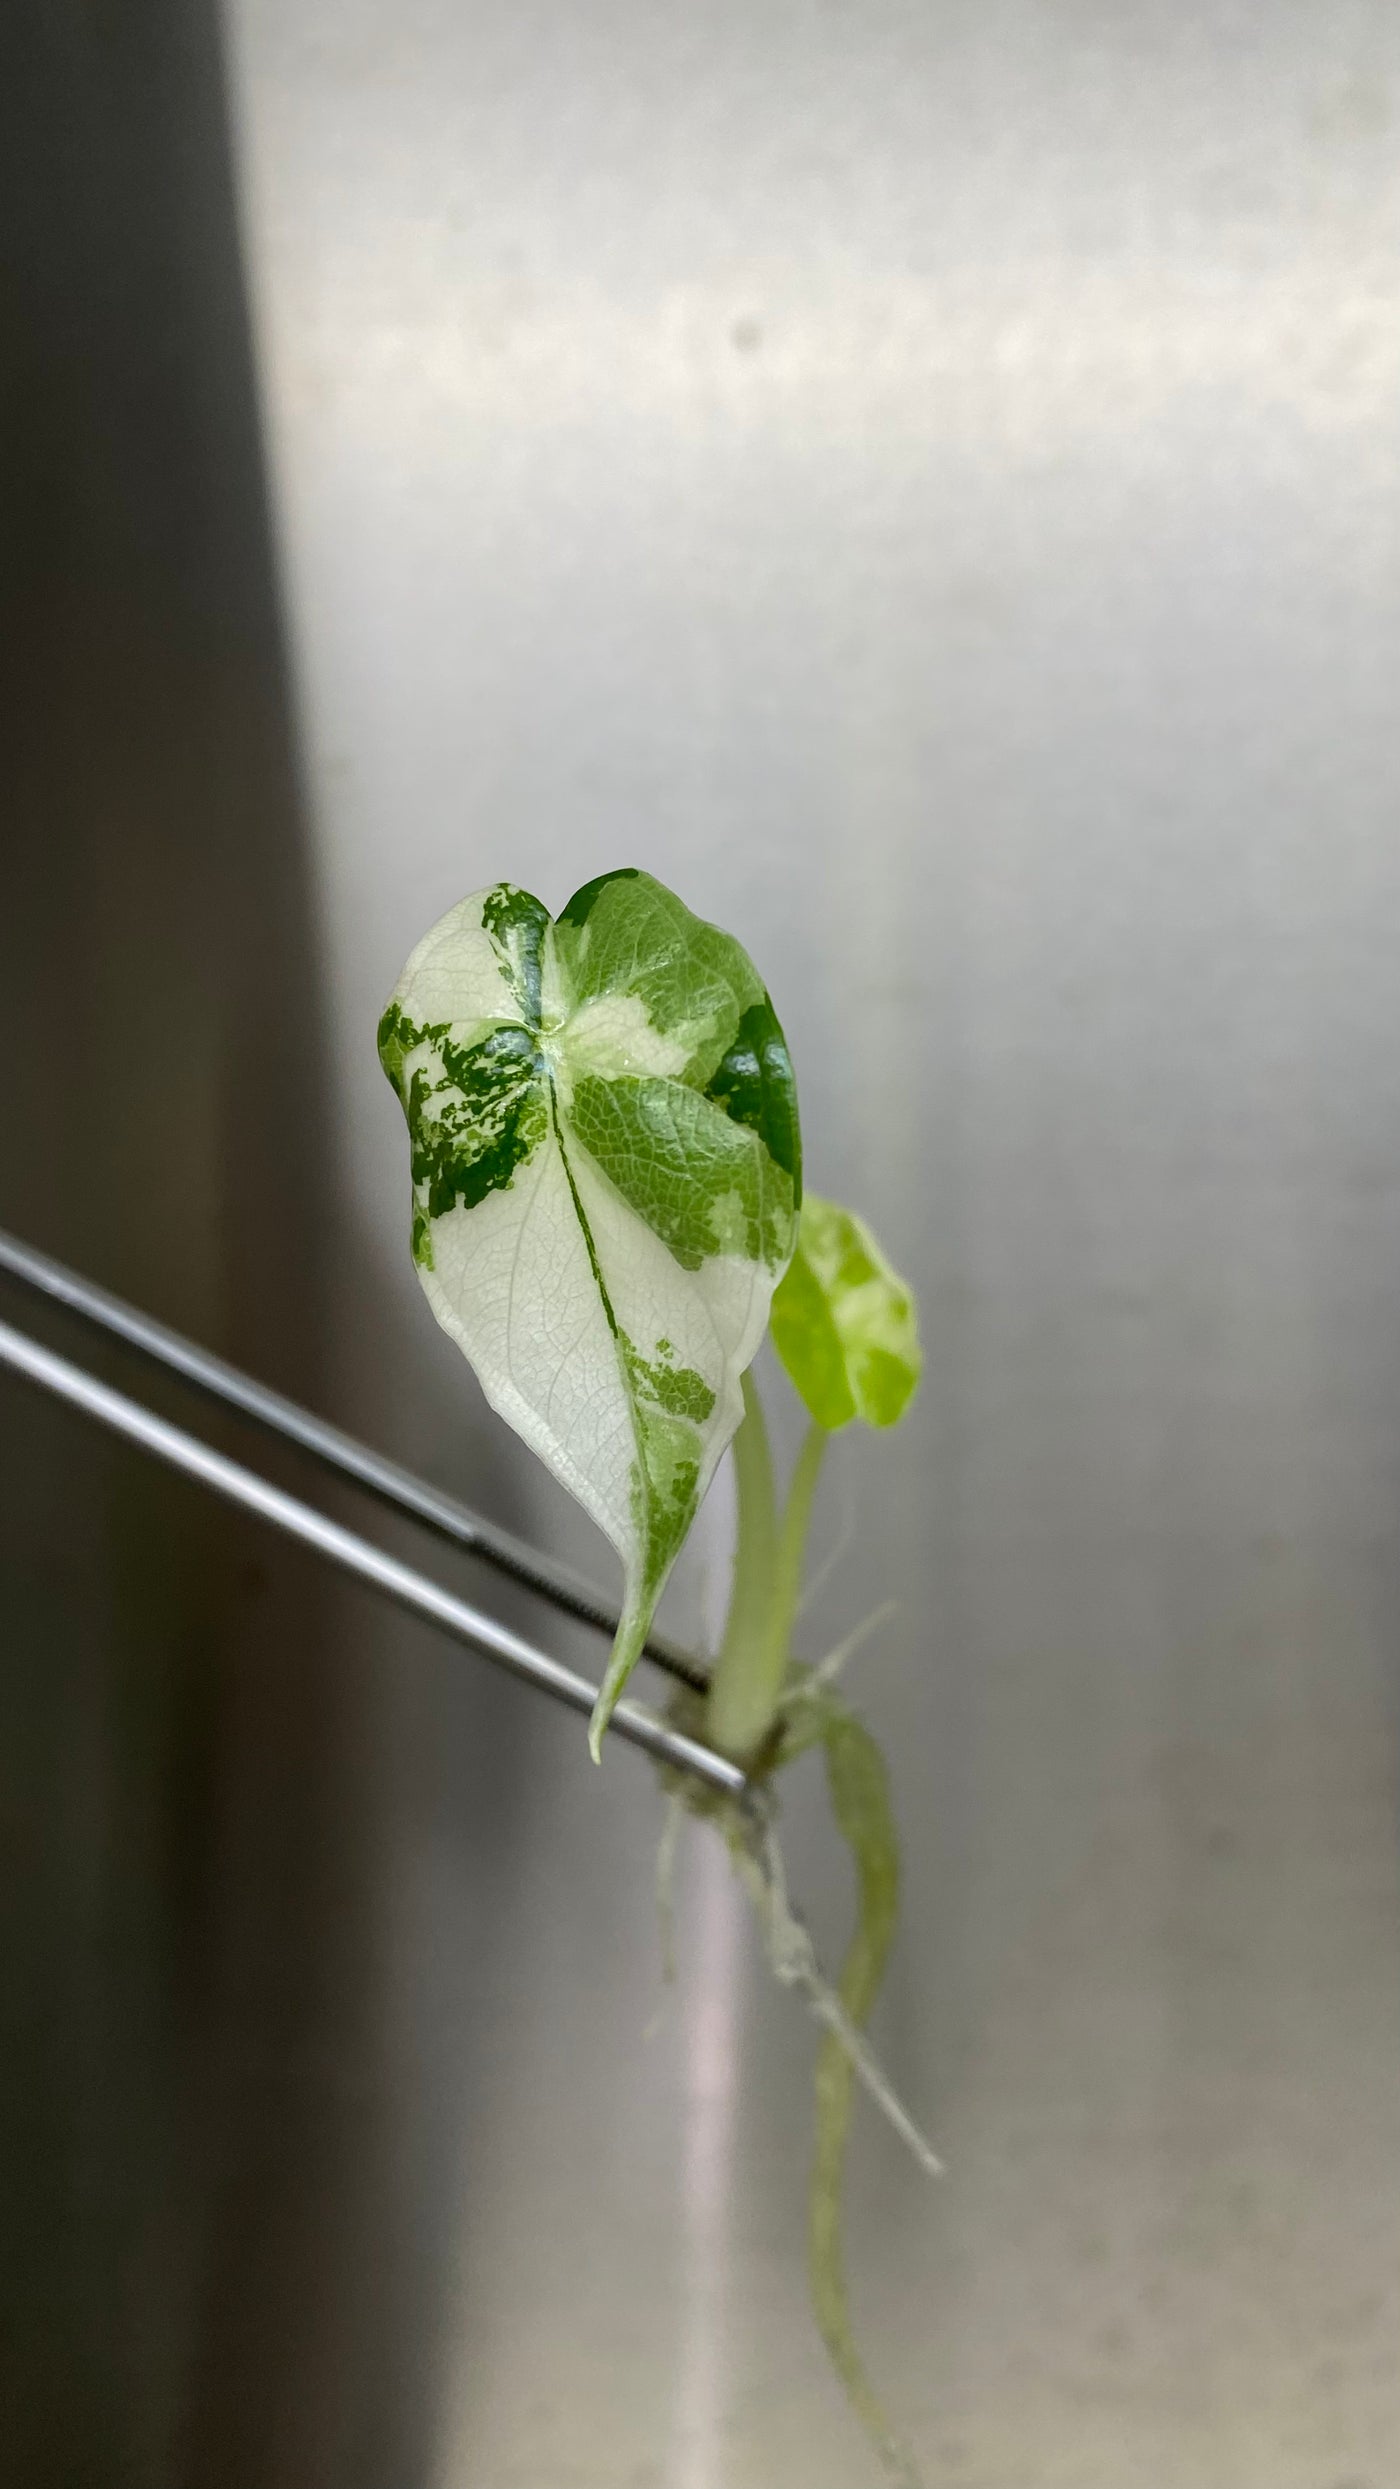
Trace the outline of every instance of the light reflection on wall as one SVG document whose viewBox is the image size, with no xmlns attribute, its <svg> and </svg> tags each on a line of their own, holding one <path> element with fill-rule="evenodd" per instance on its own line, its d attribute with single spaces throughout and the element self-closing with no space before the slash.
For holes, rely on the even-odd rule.
<svg viewBox="0 0 1400 2489">
<path fill-rule="evenodd" d="M 733 2163 L 743 1947 L 748 1939 L 743 1898 L 718 1840 L 707 1835 L 688 1844 L 686 1871 L 692 1894 L 688 1943 L 694 1959 L 687 1976 L 684 2105 L 678 2140 L 682 2242 L 681 2331 L 676 2350 L 674 2489 L 725 2489 L 728 2459 L 725 2430 L 728 2405 L 725 2337 L 732 2306 L 730 2247 L 734 2205 Z"/>
</svg>

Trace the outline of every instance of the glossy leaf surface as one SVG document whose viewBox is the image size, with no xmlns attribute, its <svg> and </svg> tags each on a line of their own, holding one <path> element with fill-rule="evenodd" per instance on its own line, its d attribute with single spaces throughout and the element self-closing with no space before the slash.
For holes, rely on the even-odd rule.
<svg viewBox="0 0 1400 2489">
<path fill-rule="evenodd" d="M 487 1396 L 612 1539 L 625 1567 L 625 1609 L 591 1732 L 593 1748 L 644 1640 L 665 1578 L 742 1411 L 740 1376 L 758 1348 L 796 1233 L 801 1171 L 795 1089 L 785 1041 L 762 983 L 739 943 L 693 914 L 649 875 L 623 870 L 584 886 L 554 921 L 536 898 L 504 882 L 462 901 L 415 949 L 379 1027 L 380 1059 L 403 1104 L 410 1135 L 414 1257 L 434 1314 L 470 1360 Z"/>
</svg>

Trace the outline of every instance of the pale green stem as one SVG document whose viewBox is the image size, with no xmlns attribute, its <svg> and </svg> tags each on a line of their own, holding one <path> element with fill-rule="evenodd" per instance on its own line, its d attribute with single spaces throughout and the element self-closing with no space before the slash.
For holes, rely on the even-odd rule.
<svg viewBox="0 0 1400 2489">
<path fill-rule="evenodd" d="M 771 1455 L 764 1413 L 752 1375 L 746 1371 L 742 1379 L 745 1414 L 732 1443 L 737 1499 L 737 1532 L 730 1602 L 723 1641 L 712 1677 L 708 1701 L 707 1729 L 713 1743 L 726 1752 L 745 1758 L 752 1707 L 747 1689 L 755 1655 L 760 1648 L 770 1604 L 778 1535 Z"/>
<path fill-rule="evenodd" d="M 777 1522 L 768 1439 L 757 1391 L 747 1373 L 744 1378 L 746 1415 L 734 1442 L 739 1511 L 733 1590 L 726 1631 L 709 1696 L 708 1726 L 711 1739 L 721 1750 L 746 1763 L 759 1751 L 773 1724 L 789 1669 L 791 1636 L 798 1607 L 807 1534 L 825 1441 L 824 1432 L 813 1424 L 799 1456 L 780 1527 Z"/>
<path fill-rule="evenodd" d="M 775 1710 L 787 1675 L 792 1635 L 801 1600 L 803 1570 L 813 1504 L 828 1436 L 814 1420 L 809 1427 L 794 1469 L 780 1531 L 771 1603 L 766 1632 L 770 1686 L 770 1716 Z"/>
</svg>

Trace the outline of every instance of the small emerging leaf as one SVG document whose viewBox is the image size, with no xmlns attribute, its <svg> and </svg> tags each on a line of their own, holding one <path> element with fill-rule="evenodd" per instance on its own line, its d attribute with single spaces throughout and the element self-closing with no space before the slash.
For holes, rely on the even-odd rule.
<svg viewBox="0 0 1400 2489">
<path fill-rule="evenodd" d="M 644 873 L 621 870 L 584 886 L 554 921 L 531 895 L 505 882 L 460 902 L 415 949 L 379 1027 L 380 1058 L 405 1110 L 411 1145 L 414 1260 L 435 1315 L 473 1364 L 486 1395 L 614 1541 L 626 1573 L 623 1616 L 589 1735 L 593 1750 L 647 1634 L 661 1587 L 742 1411 L 740 1379 L 764 1335 L 772 1294 L 794 1245 L 801 1178 L 795 1090 L 785 1042 L 765 989 L 743 949 Z"/>
<path fill-rule="evenodd" d="M 777 1353 L 817 1425 L 834 1432 L 858 1416 L 871 1426 L 886 1427 L 898 1421 L 917 1387 L 922 1363 L 913 1293 L 885 1257 L 867 1225 L 852 1212 L 809 1194 L 802 1204 L 798 1247 L 772 1302 L 772 1336 Z"/>
</svg>

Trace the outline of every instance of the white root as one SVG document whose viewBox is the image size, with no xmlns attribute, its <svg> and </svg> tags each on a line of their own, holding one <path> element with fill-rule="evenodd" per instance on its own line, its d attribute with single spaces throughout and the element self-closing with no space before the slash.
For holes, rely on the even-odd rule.
<svg viewBox="0 0 1400 2489">
<path fill-rule="evenodd" d="M 781 1984 L 802 1992 L 814 2016 L 837 2037 L 865 2091 L 929 2177 L 944 2174 L 944 2166 L 901 2102 L 860 2030 L 855 2026 L 834 1989 L 822 1974 L 809 1933 L 790 1907 L 780 1849 L 771 1826 L 764 1826 L 757 1843 L 740 1838 L 734 1845 L 734 1857 L 763 1934 L 770 1966 Z"/>
</svg>

